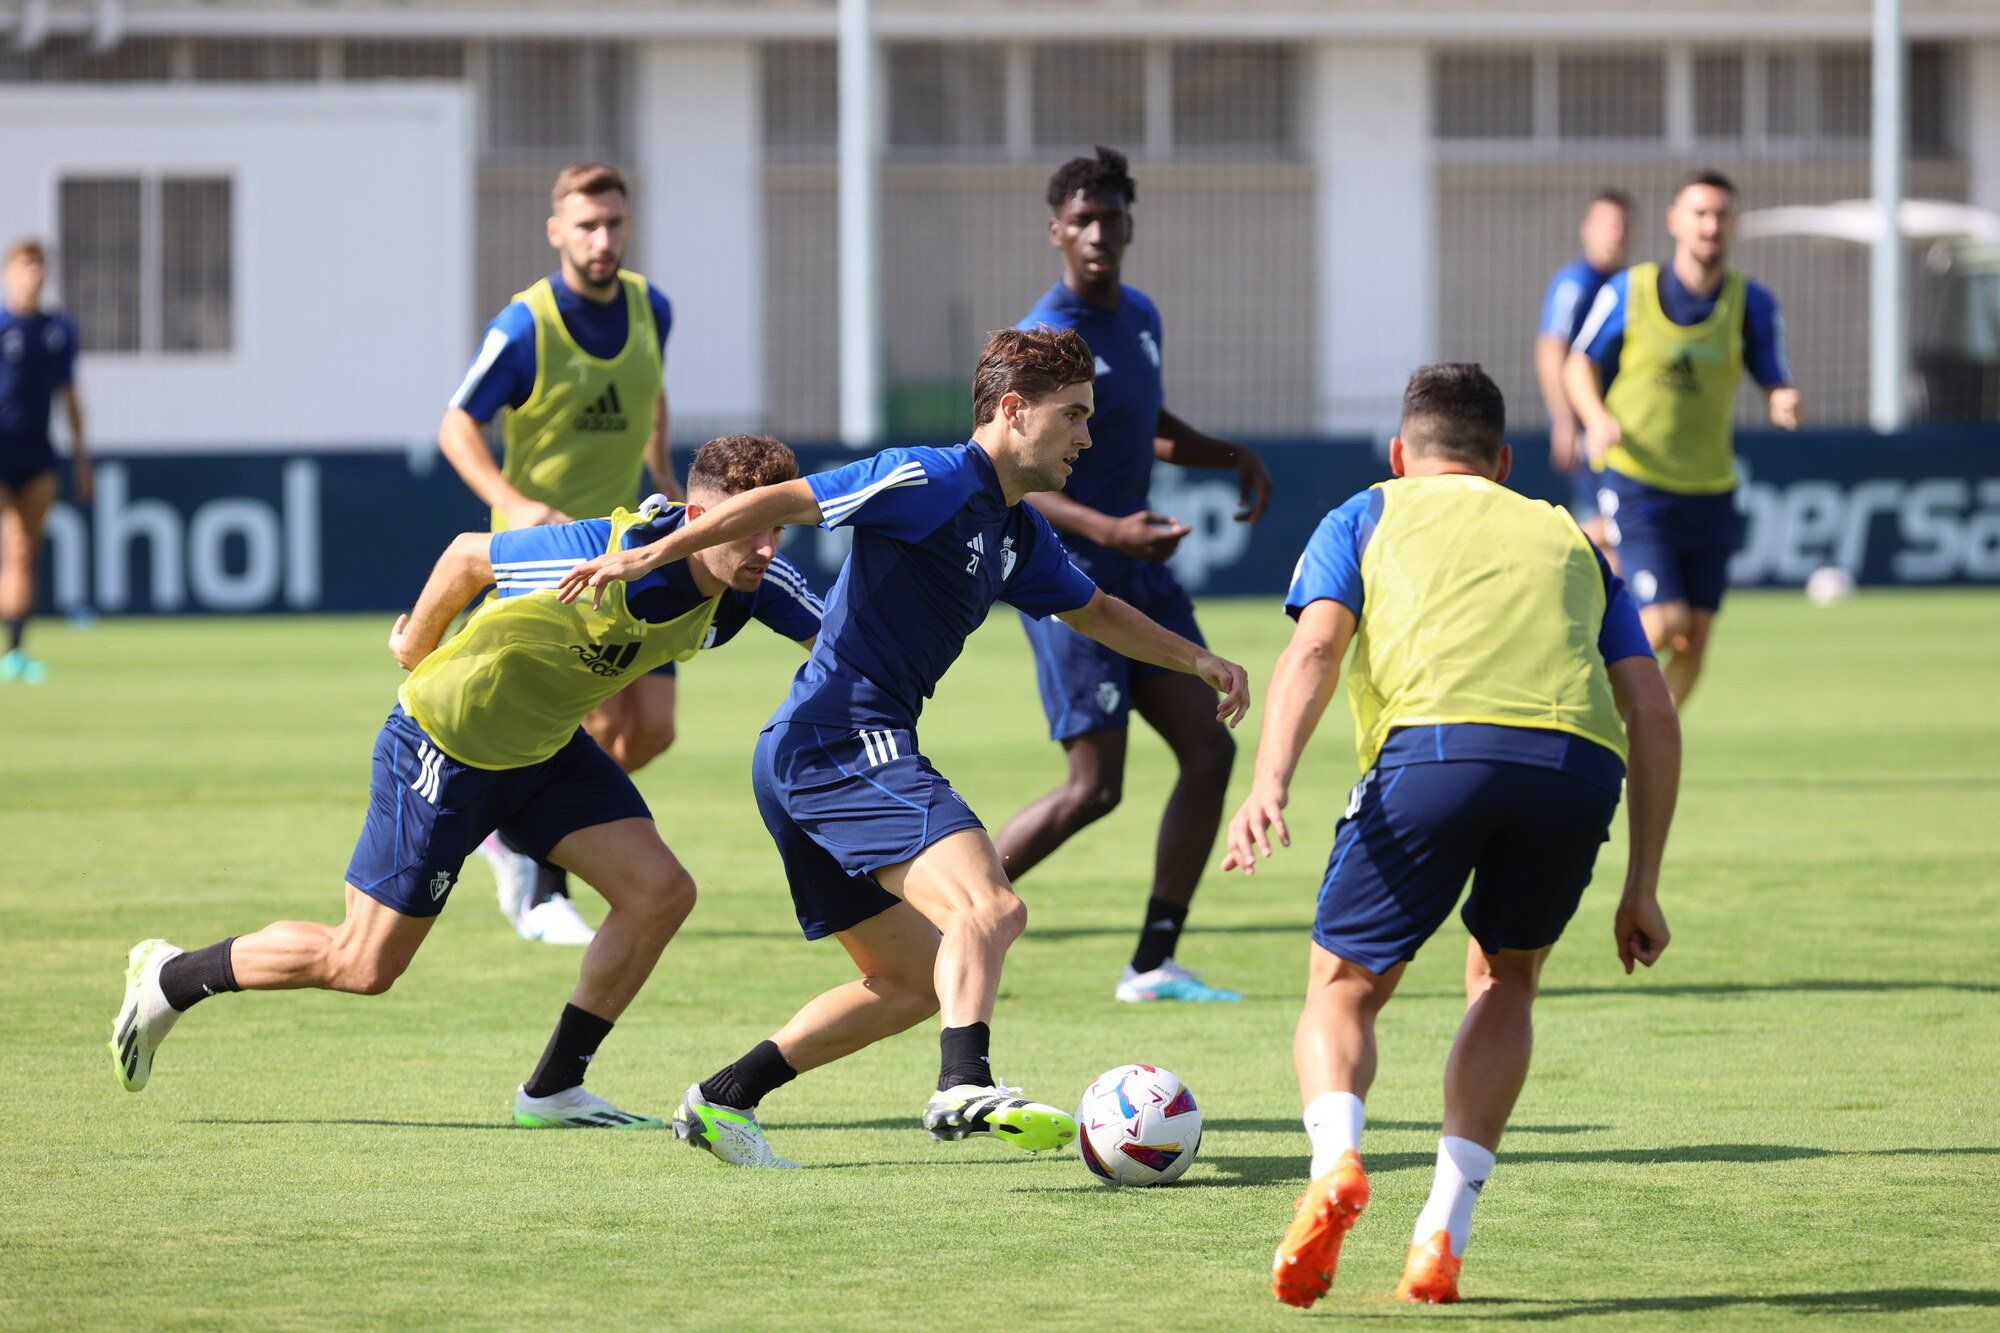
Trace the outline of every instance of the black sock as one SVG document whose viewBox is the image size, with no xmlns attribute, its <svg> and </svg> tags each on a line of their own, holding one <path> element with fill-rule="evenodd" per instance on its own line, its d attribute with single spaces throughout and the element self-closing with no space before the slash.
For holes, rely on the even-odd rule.
<svg viewBox="0 0 2000 1333">
<path fill-rule="evenodd" d="M 212 995 L 240 990 L 232 969 L 230 955 L 235 936 L 210 946 L 178 955 L 162 965 L 159 974 L 160 987 L 169 1005 L 177 1011 L 185 1011 L 201 1000 Z"/>
<path fill-rule="evenodd" d="M 1188 904 L 1173 904 L 1157 897 L 1150 897 L 1146 909 L 1146 917 L 1131 964 L 1136 972 L 1144 973 L 1157 968 L 1174 955 L 1189 909 Z"/>
<path fill-rule="evenodd" d="M 710 1102 L 738 1110 L 753 1110 L 764 1096 L 796 1078 L 799 1074 L 785 1060 L 774 1042 L 766 1040 L 700 1084 L 701 1095 Z"/>
<path fill-rule="evenodd" d="M 530 1097 L 545 1097 L 583 1084 L 586 1067 L 613 1026 L 613 1022 L 599 1017 L 572 1004 L 567 1004 L 535 1071 L 524 1087 Z"/>
<path fill-rule="evenodd" d="M 535 907 L 553 898 L 569 896 L 566 872 L 544 861 L 536 860 L 536 882 L 523 909 Z M 496 831 L 496 835 L 503 846 L 519 855 L 527 856 L 532 855 L 503 831 Z"/>
<path fill-rule="evenodd" d="M 945 1027 L 941 1033 L 941 1071 L 937 1088 L 941 1091 L 964 1084 L 991 1086 L 993 1082 L 989 1059 L 990 1029 L 988 1024 L 982 1022 L 959 1027 Z"/>
<path fill-rule="evenodd" d="M 9 652 L 16 651 L 21 648 L 27 620 L 26 616 L 12 618 L 7 621 L 8 647 Z"/>
</svg>

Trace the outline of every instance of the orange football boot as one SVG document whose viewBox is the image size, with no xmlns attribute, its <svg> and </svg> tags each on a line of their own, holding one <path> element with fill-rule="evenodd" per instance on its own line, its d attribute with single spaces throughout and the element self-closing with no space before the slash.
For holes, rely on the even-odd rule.
<svg viewBox="0 0 2000 1333">
<path fill-rule="evenodd" d="M 1342 1154 L 1334 1168 L 1311 1182 L 1298 1203 L 1296 1214 L 1273 1257 L 1272 1292 L 1280 1302 L 1305 1309 L 1329 1291 L 1344 1238 L 1369 1201 L 1369 1185 L 1358 1154 L 1350 1149 Z"/>
<path fill-rule="evenodd" d="M 1456 1282 L 1463 1261 L 1451 1255 L 1449 1231 L 1440 1228 L 1426 1244 L 1410 1246 L 1404 1274 L 1396 1293 L 1399 1299 L 1419 1303 L 1440 1304 L 1457 1303 L 1460 1299 Z"/>
</svg>

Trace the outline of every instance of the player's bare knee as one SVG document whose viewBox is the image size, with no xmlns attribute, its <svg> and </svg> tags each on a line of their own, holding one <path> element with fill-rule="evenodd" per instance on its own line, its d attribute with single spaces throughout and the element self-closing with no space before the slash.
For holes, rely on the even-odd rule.
<svg viewBox="0 0 2000 1333">
<path fill-rule="evenodd" d="M 377 996 L 389 991 L 404 970 L 405 965 L 384 958 L 378 955 L 336 952 L 332 961 L 330 988 L 338 991 L 365 996 Z"/>
<path fill-rule="evenodd" d="M 1092 823 L 1110 814 L 1122 802 L 1122 782 L 1116 780 L 1100 779 L 1095 781 L 1073 782 L 1066 788 L 1066 802 L 1073 820 L 1080 825 Z"/>
<path fill-rule="evenodd" d="M 1207 731 L 1181 756 L 1181 766 L 1184 773 L 1208 778 L 1219 786 L 1226 787 L 1237 752 L 1236 740 L 1227 729 L 1219 725 Z"/>
<path fill-rule="evenodd" d="M 642 920 L 672 928 L 676 927 L 691 913 L 697 898 L 696 884 L 689 871 L 677 864 L 658 868 L 646 878 L 643 892 L 636 894 L 627 906 Z"/>
<path fill-rule="evenodd" d="M 1027 908 L 1022 899 L 1010 889 L 1003 889 L 983 896 L 973 909 L 977 926 L 984 933 L 1010 943 L 1021 935 L 1025 929 L 1027 920 Z"/>
</svg>

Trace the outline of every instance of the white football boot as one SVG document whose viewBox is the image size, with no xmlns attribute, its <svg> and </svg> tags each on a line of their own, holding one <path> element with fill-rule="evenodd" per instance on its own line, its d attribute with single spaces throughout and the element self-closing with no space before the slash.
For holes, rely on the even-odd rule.
<svg viewBox="0 0 2000 1333">
<path fill-rule="evenodd" d="M 687 1090 L 673 1118 L 673 1133 L 688 1145 L 708 1152 L 721 1161 L 734 1165 L 781 1169 L 798 1169 L 798 1164 L 779 1157 L 766 1139 L 754 1110 L 743 1110 L 707 1102 L 697 1082 Z"/>
<path fill-rule="evenodd" d="M 514 1120 L 518 1126 L 526 1128 L 641 1129 L 661 1129 L 666 1123 L 657 1118 L 625 1112 L 579 1085 L 538 1099 L 527 1094 L 524 1086 L 518 1089 L 514 1105 Z"/>
<path fill-rule="evenodd" d="M 566 896 L 555 896 L 523 911 L 516 920 L 517 931 L 522 938 L 551 944 L 586 946 L 594 939 L 595 931 L 579 914 L 572 900 Z"/>
<path fill-rule="evenodd" d="M 168 1003 L 157 978 L 164 963 L 185 951 L 161 939 L 148 939 L 134 946 L 129 952 L 124 997 L 114 1025 L 109 1048 L 117 1078 L 126 1091 L 137 1092 L 147 1086 L 156 1050 L 181 1014 Z"/>
<path fill-rule="evenodd" d="M 536 869 L 533 859 L 506 847 L 496 834 L 489 834 L 477 849 L 492 869 L 496 884 L 496 895 L 500 912 L 511 922 L 517 922 L 534 888 Z"/>
</svg>

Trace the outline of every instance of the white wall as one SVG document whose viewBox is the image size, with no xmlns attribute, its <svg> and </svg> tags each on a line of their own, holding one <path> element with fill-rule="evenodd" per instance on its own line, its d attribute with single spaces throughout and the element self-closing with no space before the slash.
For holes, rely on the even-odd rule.
<svg viewBox="0 0 2000 1333">
<path fill-rule="evenodd" d="M 0 103 L 0 238 L 34 234 L 58 244 L 58 181 L 68 174 L 224 173 L 234 178 L 234 350 L 225 354 L 84 354 L 78 372 L 93 444 L 105 448 L 212 448 L 410 443 L 431 438 L 471 345 L 473 118 L 469 92 L 438 86 L 401 89 L 274 89 L 243 87 L 6 90 Z"/>
<path fill-rule="evenodd" d="M 641 58 L 632 139 L 637 145 L 641 198 L 636 205 L 643 268 L 674 306 L 674 330 L 668 342 L 667 383 L 674 439 L 698 439 L 755 426 L 765 420 L 763 161 L 759 61 L 754 43 L 655 41 L 646 47 Z"/>
<path fill-rule="evenodd" d="M 1429 129 L 1429 58 L 1421 44 L 1328 42 L 1319 47 L 1314 80 L 1314 139 L 1319 166 L 1318 267 L 1321 428 L 1331 432 L 1392 430 L 1407 374 L 1435 356 L 1436 264 L 1434 186 Z"/>
</svg>

